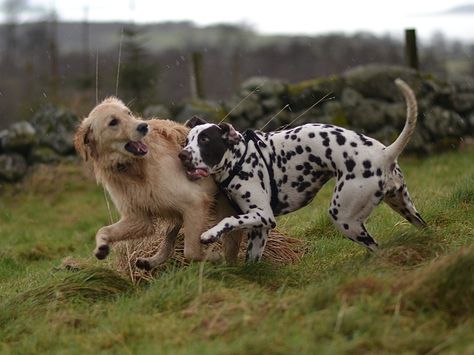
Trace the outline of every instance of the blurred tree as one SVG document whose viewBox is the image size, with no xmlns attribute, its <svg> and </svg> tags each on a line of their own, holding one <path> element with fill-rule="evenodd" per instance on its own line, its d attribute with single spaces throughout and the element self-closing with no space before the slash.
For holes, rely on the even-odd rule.
<svg viewBox="0 0 474 355">
<path fill-rule="evenodd" d="M 474 44 L 470 44 L 472 45 L 469 45 L 467 50 L 468 52 L 467 57 L 469 61 L 470 65 L 470 75 L 474 77 Z"/>
<path fill-rule="evenodd" d="M 154 99 L 155 93 L 156 78 L 158 74 L 158 67 L 150 60 L 149 55 L 145 49 L 143 36 L 144 32 L 140 30 L 134 25 L 129 25 L 123 29 L 123 62 L 121 63 L 119 77 L 119 90 L 125 91 L 128 100 L 133 100 L 135 108 L 141 110 Z"/>
<path fill-rule="evenodd" d="M 1 5 L 0 8 L 4 14 L 6 18 L 6 22 L 17 22 L 19 16 L 24 10 L 28 8 L 29 4 L 29 0 L 4 0 Z"/>
<path fill-rule="evenodd" d="M 220 24 L 210 27 L 215 29 L 219 34 L 218 45 L 223 51 L 222 55 L 225 56 L 225 60 L 230 64 L 230 69 L 232 89 L 235 91 L 239 88 L 242 80 L 242 61 L 245 51 L 248 46 L 249 41 L 248 39 L 255 36 L 255 32 L 250 27 L 243 24 L 241 25 Z"/>
<path fill-rule="evenodd" d="M 53 100 L 57 100 L 58 93 L 59 79 L 59 56 L 57 36 L 58 34 L 58 15 L 53 7 L 48 17 L 48 25 L 49 29 L 48 38 L 48 53 L 50 68 L 49 79 L 49 83 L 50 95 Z"/>
<path fill-rule="evenodd" d="M 21 13 L 28 8 L 28 0 L 5 0 L 1 3 L 0 8 L 1 11 L 4 15 L 5 20 L 4 41 L 7 49 L 9 50 L 4 51 L 4 56 L 2 59 L 2 65 L 8 67 L 6 68 L 12 69 L 16 67 L 16 57 L 18 44 L 17 35 L 17 26 Z"/>
</svg>

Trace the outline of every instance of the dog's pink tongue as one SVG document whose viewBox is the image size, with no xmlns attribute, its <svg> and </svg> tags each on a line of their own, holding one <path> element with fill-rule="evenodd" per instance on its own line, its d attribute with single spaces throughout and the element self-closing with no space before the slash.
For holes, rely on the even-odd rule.
<svg viewBox="0 0 474 355">
<path fill-rule="evenodd" d="M 134 142 L 136 146 L 137 147 L 139 152 L 143 153 L 147 153 L 148 151 L 148 147 L 143 143 L 139 141 L 135 142 Z"/>
<path fill-rule="evenodd" d="M 197 168 L 189 172 L 190 175 L 195 178 L 201 178 L 209 176 L 209 172 L 205 169 L 199 168 Z"/>
</svg>

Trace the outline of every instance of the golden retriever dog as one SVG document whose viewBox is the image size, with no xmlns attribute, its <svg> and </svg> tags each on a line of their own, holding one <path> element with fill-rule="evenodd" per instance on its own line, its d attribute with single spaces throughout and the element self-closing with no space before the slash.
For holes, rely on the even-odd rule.
<svg viewBox="0 0 474 355">
<path fill-rule="evenodd" d="M 76 149 L 85 161 L 92 161 L 94 173 L 98 182 L 107 189 L 121 217 L 117 223 L 100 228 L 96 235 L 96 247 L 94 253 L 98 259 L 103 259 L 108 255 L 110 243 L 129 239 L 153 236 L 158 233 L 156 225 L 165 221 L 169 222 L 170 227 L 157 254 L 149 258 L 142 258 L 137 261 L 137 267 L 149 270 L 166 261 L 173 254 L 177 233 L 182 227 L 185 237 L 184 255 L 189 260 L 216 260 L 219 256 L 215 253 L 204 253 L 199 237 L 209 226 L 213 220 L 218 221 L 235 213 L 223 195 L 216 197 L 219 190 L 211 178 L 190 181 L 178 157 L 189 130 L 184 126 L 169 120 L 154 119 L 145 121 L 136 118 L 120 100 L 112 97 L 97 105 L 81 123 L 76 132 L 74 142 Z M 228 262 L 236 262 L 240 241 L 240 234 L 227 235 L 223 242 L 224 254 Z"/>
</svg>

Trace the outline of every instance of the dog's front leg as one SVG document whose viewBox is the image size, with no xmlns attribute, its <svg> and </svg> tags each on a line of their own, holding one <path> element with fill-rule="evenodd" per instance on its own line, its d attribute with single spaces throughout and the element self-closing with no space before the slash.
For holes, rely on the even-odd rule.
<svg viewBox="0 0 474 355">
<path fill-rule="evenodd" d="M 155 230 L 152 223 L 147 219 L 140 216 L 136 216 L 132 217 L 122 217 L 122 219 L 111 225 L 103 227 L 96 233 L 96 248 L 94 251 L 94 255 L 99 259 L 105 259 L 109 253 L 110 249 L 109 244 L 112 243 L 128 239 L 143 238 L 152 235 Z"/>
<path fill-rule="evenodd" d="M 220 239 L 222 234 L 236 230 L 243 229 L 265 228 L 270 229 L 276 227 L 276 221 L 270 208 L 268 209 L 256 208 L 248 213 L 236 216 L 227 217 L 220 221 L 217 225 L 205 232 L 201 236 L 201 242 L 205 244 L 212 243 Z"/>
<path fill-rule="evenodd" d="M 248 238 L 248 243 L 246 255 L 246 262 L 257 262 L 261 260 L 270 230 L 271 229 L 265 228 L 257 228 L 259 229 L 254 229 L 249 233 Z"/>
</svg>

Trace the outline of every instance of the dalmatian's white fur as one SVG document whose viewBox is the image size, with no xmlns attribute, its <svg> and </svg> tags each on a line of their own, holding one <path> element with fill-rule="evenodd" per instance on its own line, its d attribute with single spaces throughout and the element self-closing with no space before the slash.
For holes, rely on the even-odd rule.
<svg viewBox="0 0 474 355">
<path fill-rule="evenodd" d="M 307 124 L 295 128 L 267 133 L 253 131 L 240 134 L 229 124 L 211 124 L 195 117 L 187 123 L 191 128 L 186 146 L 179 155 L 191 178 L 199 178 L 211 174 L 243 212 L 239 215 L 225 218 L 212 228 L 201 235 L 201 242 L 208 243 L 216 241 L 223 233 L 236 229 L 249 229 L 247 260 L 260 261 L 270 229 L 276 226 L 275 217 L 297 210 L 310 202 L 325 183 L 334 176 L 337 180 L 329 210 L 332 220 L 338 229 L 349 239 L 373 251 L 377 249 L 377 244 L 365 227 L 364 223 L 375 206 L 383 201 L 414 225 L 421 228 L 427 226 L 411 201 L 400 169 L 397 163 L 397 158 L 408 142 L 415 128 L 417 115 L 417 105 L 413 91 L 400 78 L 394 81 L 404 95 L 407 105 L 407 117 L 404 129 L 394 143 L 386 147 L 376 140 L 350 130 L 326 124 Z"/>
</svg>

